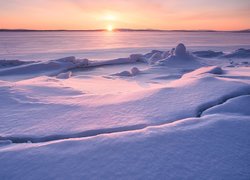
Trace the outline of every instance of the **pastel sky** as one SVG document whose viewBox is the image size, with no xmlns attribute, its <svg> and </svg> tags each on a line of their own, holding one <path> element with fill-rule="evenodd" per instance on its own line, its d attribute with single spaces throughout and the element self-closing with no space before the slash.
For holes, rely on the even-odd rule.
<svg viewBox="0 0 250 180">
<path fill-rule="evenodd" d="M 133 28 L 142 29 L 146 28 L 159 29 L 197 29 L 232 30 L 246 29 L 250 28 L 250 0 L 0 0 L 0 29 L 5 28 L 42 29 L 102 29 L 112 25 L 115 28 Z"/>
</svg>

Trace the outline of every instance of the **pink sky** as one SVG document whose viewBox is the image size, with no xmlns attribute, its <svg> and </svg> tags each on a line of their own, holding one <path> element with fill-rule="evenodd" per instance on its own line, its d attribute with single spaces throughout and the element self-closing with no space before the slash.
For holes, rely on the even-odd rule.
<svg viewBox="0 0 250 180">
<path fill-rule="evenodd" d="M 18 28 L 29 29 L 101 29 L 112 26 L 115 28 L 131 28 L 142 29 L 146 28 L 159 29 L 196 29 L 233 30 L 246 29 L 250 28 L 250 0 L 195 0 L 151 0 L 24 0 L 0 0 L 0 28 L 9 28 L 14 29 Z"/>
</svg>

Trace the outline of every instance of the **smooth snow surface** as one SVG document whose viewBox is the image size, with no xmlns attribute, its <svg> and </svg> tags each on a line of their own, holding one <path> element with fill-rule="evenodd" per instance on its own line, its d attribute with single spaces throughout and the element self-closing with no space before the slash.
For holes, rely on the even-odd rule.
<svg viewBox="0 0 250 180">
<path fill-rule="evenodd" d="M 102 61 L 94 61 L 72 57 L 49 61 L 22 63 L 16 60 L 14 64 L 1 62 L 6 64 L 0 71 L 0 179 L 90 179 L 225 179 L 229 180 L 239 179 L 246 180 L 250 178 L 250 72 L 248 50 L 239 50 L 229 53 L 213 52 L 209 50 L 192 52 L 183 44 L 179 44 L 176 48 L 168 51 L 162 51 L 154 50 L 145 54 L 133 54 L 128 57 Z"/>
</svg>

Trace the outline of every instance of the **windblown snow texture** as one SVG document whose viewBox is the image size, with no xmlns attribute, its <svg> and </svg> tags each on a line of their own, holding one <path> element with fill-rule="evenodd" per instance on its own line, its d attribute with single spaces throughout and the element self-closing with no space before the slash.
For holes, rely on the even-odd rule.
<svg viewBox="0 0 250 180">
<path fill-rule="evenodd" d="M 250 72 L 248 50 L 242 49 L 230 53 L 207 51 L 190 52 L 182 43 L 171 50 L 163 51 L 154 50 L 144 55 L 134 54 L 128 57 L 102 61 L 94 61 L 72 57 L 42 62 L 0 61 L 0 175 L 0 179 L 97 179 L 237 179 L 250 179 L 250 143 L 249 139 L 250 133 Z"/>
</svg>

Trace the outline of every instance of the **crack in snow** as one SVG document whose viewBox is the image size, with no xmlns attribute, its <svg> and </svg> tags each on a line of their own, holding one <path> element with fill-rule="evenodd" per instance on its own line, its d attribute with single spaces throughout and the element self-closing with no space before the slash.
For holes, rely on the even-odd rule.
<svg viewBox="0 0 250 180">
<path fill-rule="evenodd" d="M 11 143 L 35 143 L 48 142 L 52 141 L 69 139 L 76 138 L 92 137 L 95 136 L 105 134 L 117 133 L 129 131 L 140 130 L 145 128 L 149 126 L 145 124 L 139 124 L 137 125 L 127 126 L 111 128 L 101 129 L 92 130 L 88 130 L 83 132 L 72 134 L 57 135 L 53 135 L 41 137 L 16 137 L 12 136 L 6 137 L 1 137 L 0 135 L 0 140 L 7 141 L 9 140 L 13 142 Z"/>
<path fill-rule="evenodd" d="M 202 117 L 202 114 L 206 111 L 210 109 L 225 103 L 229 100 L 243 96 L 248 95 L 250 95 L 250 92 L 247 92 L 239 94 L 232 96 L 234 95 L 229 96 L 225 96 L 225 97 L 218 101 L 213 103 L 209 103 L 205 105 L 203 105 L 198 112 L 196 117 Z"/>
</svg>

